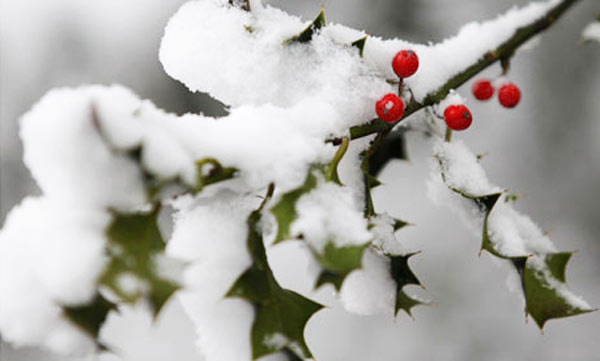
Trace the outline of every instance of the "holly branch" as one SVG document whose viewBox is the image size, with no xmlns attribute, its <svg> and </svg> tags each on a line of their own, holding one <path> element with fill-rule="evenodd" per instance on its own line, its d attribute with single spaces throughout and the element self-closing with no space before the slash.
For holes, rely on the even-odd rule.
<svg viewBox="0 0 600 361">
<path fill-rule="evenodd" d="M 508 65 L 511 58 L 517 49 L 535 36 L 551 27 L 561 16 L 579 0 L 563 0 L 548 11 L 545 15 L 533 22 L 516 30 L 513 36 L 500 45 L 496 49 L 483 53 L 478 61 L 471 65 L 454 76 L 436 90 L 427 95 L 421 103 L 412 98 L 405 107 L 404 120 L 412 114 L 426 107 L 431 106 L 440 102 L 448 95 L 451 90 L 459 87 L 468 81 L 482 71 L 499 61 L 500 61 L 505 69 Z M 394 128 L 399 122 L 392 124 L 386 123 L 380 119 L 375 119 L 368 123 L 350 128 L 350 138 L 353 140 Z"/>
</svg>

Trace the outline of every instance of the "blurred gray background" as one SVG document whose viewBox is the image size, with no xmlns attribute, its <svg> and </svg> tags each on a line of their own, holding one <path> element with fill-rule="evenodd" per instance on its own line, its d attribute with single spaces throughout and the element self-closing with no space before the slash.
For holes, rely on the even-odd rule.
<svg viewBox="0 0 600 361">
<path fill-rule="evenodd" d="M 532 322 L 525 323 L 521 295 L 509 291 L 506 283 L 511 267 L 486 255 L 478 257 L 479 242 L 448 209 L 434 207 L 425 196 L 425 181 L 429 173 L 430 143 L 418 134 L 412 134 L 408 146 L 410 161 L 391 164 L 380 177 L 386 184 L 375 191 L 376 208 L 418 225 L 398 234 L 410 248 L 424 252 L 411 261 L 436 306 L 414 309 L 415 321 L 403 315 L 395 321 L 386 316 L 366 317 L 350 315 L 337 308 L 322 311 L 309 322 L 307 339 L 318 361 L 383 361 L 552 360 L 600 361 L 600 312 L 561 320 L 550 321 L 543 336 Z M 484 164 L 492 181 L 524 196 L 517 205 L 548 231 L 560 250 L 578 250 L 568 269 L 569 285 L 595 307 L 600 307 L 600 62 L 600 44 L 578 45 L 580 29 L 600 12 L 600 1 L 582 1 L 542 38 L 539 47 L 516 56 L 510 76 L 523 90 L 522 104 L 514 110 L 501 109 L 496 102 L 476 103 L 465 86 L 459 91 L 467 97 L 476 121 L 469 131 L 459 135 L 478 153 L 488 152 Z M 188 93 L 184 87 L 164 74 L 156 56 L 165 23 L 185 0 L 0 0 L 0 224 L 9 210 L 26 195 L 38 192 L 21 160 L 22 150 L 17 134 L 17 119 L 50 88 L 91 83 L 122 83 L 166 110 L 180 113 L 201 111 L 209 115 L 223 114 L 222 106 L 205 96 Z M 416 42 L 436 42 L 454 34 L 465 22 L 491 18 L 513 6 L 527 4 L 525 0 L 326 0 L 327 20 L 363 29 L 374 35 L 401 37 Z M 202 360 L 193 350 L 194 331 L 177 302 L 173 302 L 153 327 L 143 313 L 131 311 L 105 331 L 109 338 L 122 345 L 122 360 Z M 35 349 L 17 349 L 1 344 L 0 361 L 66 360 Z M 273 4 L 310 20 L 319 10 L 320 0 L 271 0 Z M 304 271 L 299 261 L 293 259 L 281 266 L 292 284 Z M 500 72 L 495 66 L 484 74 L 494 77 Z"/>
</svg>

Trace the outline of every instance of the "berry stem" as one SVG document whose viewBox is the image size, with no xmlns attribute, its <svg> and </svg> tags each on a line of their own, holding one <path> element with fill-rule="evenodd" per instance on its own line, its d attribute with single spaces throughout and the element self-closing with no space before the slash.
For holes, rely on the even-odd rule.
<svg viewBox="0 0 600 361">
<path fill-rule="evenodd" d="M 466 82 L 491 65 L 502 59 L 510 56 L 517 49 L 533 37 L 547 29 L 551 26 L 572 6 L 580 0 L 563 0 L 548 11 L 545 15 L 531 23 L 516 30 L 513 36 L 502 44 L 497 48 L 482 55 L 477 62 L 471 65 L 453 77 L 439 88 L 425 97 L 424 101 L 420 103 L 413 99 L 406 105 L 404 118 L 425 107 L 439 103 L 447 96 L 451 89 L 456 89 Z M 355 139 L 377 133 L 384 129 L 392 129 L 396 124 L 388 124 L 375 120 L 366 124 L 350 128 L 351 139 Z"/>
<path fill-rule="evenodd" d="M 444 136 L 444 141 L 450 143 L 451 141 L 453 132 L 451 128 L 450 127 L 446 127 L 445 138 Z"/>
</svg>

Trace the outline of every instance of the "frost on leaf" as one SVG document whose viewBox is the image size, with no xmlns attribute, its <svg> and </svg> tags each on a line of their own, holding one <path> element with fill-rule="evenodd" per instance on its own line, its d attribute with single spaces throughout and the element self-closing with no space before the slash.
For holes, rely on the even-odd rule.
<svg viewBox="0 0 600 361">
<path fill-rule="evenodd" d="M 264 246 L 263 239 L 258 227 L 261 219 L 261 211 L 257 210 L 251 213 L 248 219 L 248 233 L 247 246 L 252 258 L 253 264 L 237 280 L 227 294 L 228 297 L 240 297 L 251 303 L 255 309 L 255 316 L 251 331 L 252 360 L 258 359 L 263 356 L 282 351 L 292 352 L 301 358 L 310 358 L 311 354 L 304 338 L 304 329 L 310 317 L 324 307 L 292 291 L 282 288 L 276 281 L 268 263 Z"/>
<path fill-rule="evenodd" d="M 490 184 L 477 158 L 461 142 L 437 144 L 435 156 L 437 161 L 433 177 L 440 177 L 430 182 L 430 192 L 438 202 L 444 202 L 456 207 L 465 217 L 467 222 L 482 227 L 482 249 L 497 257 L 511 261 L 519 273 L 526 303 L 525 307 L 526 313 L 532 316 L 538 326 L 542 329 L 547 320 L 572 316 L 593 311 L 587 303 L 567 288 L 565 281 L 566 264 L 573 253 L 567 252 L 557 252 L 553 244 L 532 220 L 513 209 L 511 204 L 497 202 L 504 193 L 497 187 Z M 439 179 L 447 191 L 444 196 L 438 187 Z"/>
<path fill-rule="evenodd" d="M 110 261 L 100 280 L 101 284 L 106 286 L 122 300 L 132 304 L 142 297 L 147 298 L 155 315 L 159 313 L 165 303 L 179 287 L 177 284 L 158 275 L 155 260 L 160 253 L 164 252 L 165 244 L 157 224 L 158 206 L 148 214 L 116 214 L 114 219 L 107 231 L 109 242 L 108 250 Z"/>
<path fill-rule="evenodd" d="M 541 330 L 549 319 L 567 317 L 590 312 L 593 311 L 587 303 L 578 297 L 572 294 L 566 287 L 565 273 L 567 264 L 572 254 L 571 252 L 562 252 L 542 255 L 533 255 L 525 259 L 524 266 L 517 266 L 522 278 L 522 284 L 526 300 L 526 310 L 532 317 Z"/>
</svg>

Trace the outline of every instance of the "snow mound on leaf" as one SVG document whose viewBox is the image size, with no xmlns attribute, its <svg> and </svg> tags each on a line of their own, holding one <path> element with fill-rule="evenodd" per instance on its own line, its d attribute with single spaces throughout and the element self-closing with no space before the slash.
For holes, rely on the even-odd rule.
<svg viewBox="0 0 600 361">
<path fill-rule="evenodd" d="M 247 217 L 252 208 L 257 208 L 257 203 L 255 197 L 245 197 L 226 191 L 207 198 L 184 197 L 172 203 L 177 211 L 175 218 L 175 229 L 167 249 L 168 254 L 188 261 L 189 265 L 184 276 L 185 291 L 181 292 L 179 297 L 186 311 L 196 326 L 199 349 L 207 360 L 234 361 L 251 359 L 250 332 L 254 318 L 253 306 L 244 300 L 237 298 L 224 298 L 237 279 L 252 263 L 246 244 L 247 232 Z"/>
</svg>

